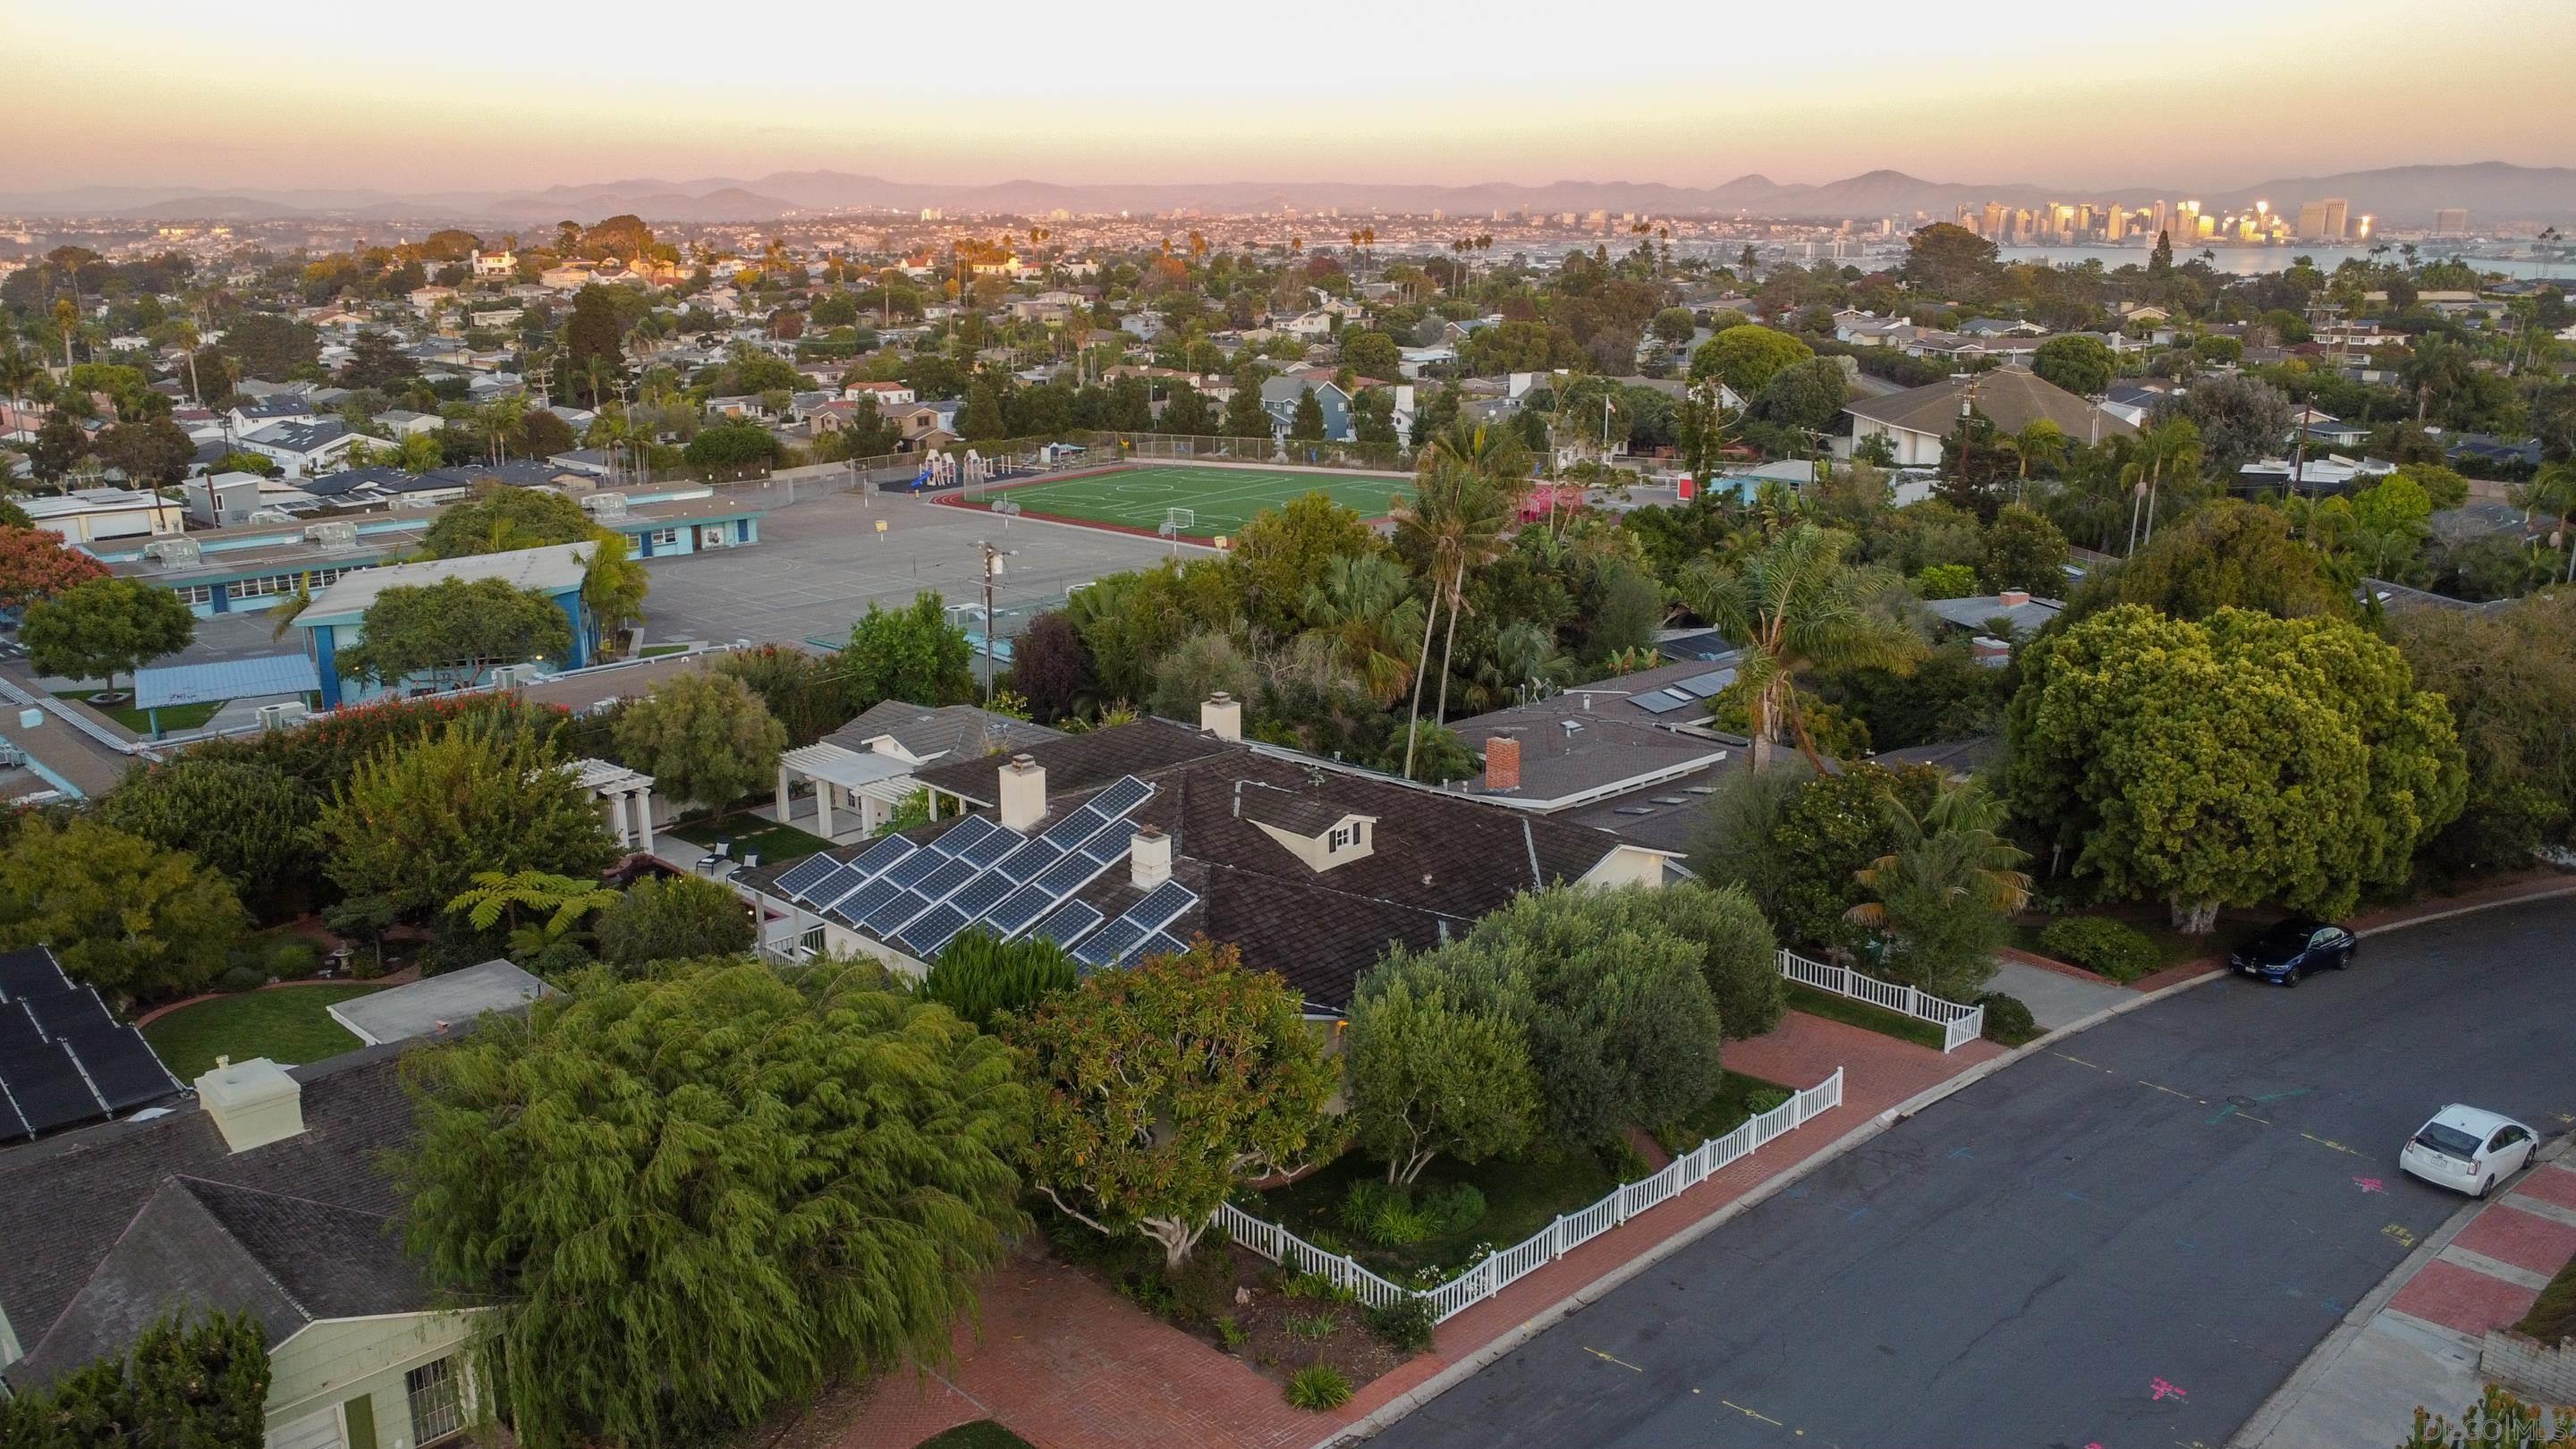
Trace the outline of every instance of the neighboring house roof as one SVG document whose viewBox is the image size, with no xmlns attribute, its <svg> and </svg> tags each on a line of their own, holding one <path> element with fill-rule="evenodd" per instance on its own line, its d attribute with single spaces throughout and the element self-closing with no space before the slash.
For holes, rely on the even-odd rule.
<svg viewBox="0 0 2576 1449">
<path fill-rule="evenodd" d="M 1875 763 L 1892 769 L 1919 764 L 1933 766 L 1952 776 L 1966 776 L 1988 769 L 2002 762 L 2006 744 L 2000 735 L 1988 734 L 1882 752 L 1873 757 Z"/>
<path fill-rule="evenodd" d="M 2008 606 L 2001 596 L 1973 596 L 1925 602 L 1924 607 L 1946 622 L 1964 629 L 1983 632 L 1987 621 L 1997 617 L 2009 618 L 2017 637 L 2028 637 L 2059 616 L 2065 607 L 2061 601 L 2025 596 Z"/>
<path fill-rule="evenodd" d="M 1467 793 L 1545 811 L 1610 802 L 1643 811 L 1645 804 L 1627 804 L 1627 797 L 1666 794 L 1684 783 L 1696 783 L 1742 753 L 1727 741 L 1696 731 L 1706 720 L 1706 700 L 1732 680 L 1734 670 L 1723 662 L 1691 659 L 1571 688 L 1551 696 L 1455 722 L 1450 726 L 1470 748 L 1481 752 L 1498 736 L 1520 741 L 1517 787 L 1495 789 L 1483 778 L 1467 782 Z M 1621 823 L 1643 816 L 1586 815 L 1590 823 L 1626 835 Z"/>
<path fill-rule="evenodd" d="M 1050 795 L 1091 791 L 1132 773 L 1139 775 L 1222 751 L 1227 745 L 1212 736 L 1171 721 L 1148 717 L 1126 726 L 1061 737 L 1026 750 L 1047 769 Z M 989 808 L 998 803 L 998 762 L 980 757 L 939 763 L 918 771 L 913 778 L 921 785 Z"/>
<path fill-rule="evenodd" d="M 985 755 L 1067 737 L 1065 732 L 967 705 L 925 706 L 889 699 L 873 706 L 822 740 L 852 751 L 864 751 L 872 739 L 890 736 L 902 750 L 921 761 L 979 759 Z"/>
<path fill-rule="evenodd" d="M 243 436 L 245 442 L 301 454 L 320 451 L 349 437 L 351 433 L 344 423 L 335 418 L 315 421 L 286 421 L 273 423 Z"/>
<path fill-rule="evenodd" d="M 244 420 L 283 420 L 313 416 L 314 405 L 302 393 L 282 393 L 237 405 L 230 410 Z M 253 385 L 246 382 L 240 385 L 243 391 L 249 392 Z"/>
<path fill-rule="evenodd" d="M 450 579 L 476 580 L 499 578 L 520 589 L 537 589 L 550 594 L 564 593 L 581 585 L 592 545 L 587 541 L 525 550 L 368 568 L 348 574 L 316 594 L 296 623 L 307 628 L 326 621 L 362 615 L 386 589 L 430 585 Z"/>
<path fill-rule="evenodd" d="M 446 1035 L 468 1026 L 488 1012 L 516 1012 L 551 992 L 545 983 L 503 958 L 443 974 L 328 1006 L 328 1014 L 369 1046 Z"/>
<path fill-rule="evenodd" d="M 288 1071 L 301 1084 L 302 1133 L 264 1146 L 232 1153 L 208 1113 L 192 1109 L 155 1119 L 108 1123 L 0 1153 L 0 1221 L 9 1224 L 10 1249 L 0 1253 L 0 1307 L 24 1346 L 35 1353 L 167 1184 L 181 1177 L 386 1222 L 401 1207 L 396 1189 L 380 1168 L 385 1154 L 411 1143 L 415 1132 L 409 1099 L 399 1079 L 399 1049 L 365 1049 Z M 206 1225 L 188 1220 L 194 1213 L 217 1216 L 216 1226 L 256 1262 L 291 1254 L 300 1239 L 279 1229 L 289 1221 L 319 1230 L 320 1214 L 287 1220 L 283 1209 L 191 1189 L 196 1204 L 166 1203 L 154 1225 L 156 1241 L 205 1241 Z M 371 1265 L 351 1292 L 379 1301 L 384 1281 Z M 131 1260 L 118 1266 L 112 1281 L 148 1293 Z M 380 1264 L 371 1247 L 335 1235 L 327 1241 L 356 1250 L 364 1264 Z M 338 1306 L 332 1291 L 315 1291 L 308 1309 Z M 298 1269 L 283 1275 L 287 1285 L 303 1280 Z"/>
<path fill-rule="evenodd" d="M 2135 434 L 2137 428 L 2031 373 L 2015 369 L 2000 369 L 1974 375 L 1969 381 L 1953 378 L 1882 397 L 1854 399 L 1845 408 L 1853 417 L 1908 431 L 1941 436 L 1957 427 L 1965 391 L 1973 381 L 1975 410 L 2004 432 L 2016 433 L 2045 418 L 2073 438 Z"/>
<path fill-rule="evenodd" d="M 2535 518 L 2522 510 L 2492 499 L 2470 499 L 2460 507 L 2432 512 L 2426 521 L 2434 536 L 2443 543 L 2456 545 L 2476 538 L 2493 535 L 2526 540 L 2545 534 L 2554 527 L 2554 520 L 2545 516 Z"/>
</svg>

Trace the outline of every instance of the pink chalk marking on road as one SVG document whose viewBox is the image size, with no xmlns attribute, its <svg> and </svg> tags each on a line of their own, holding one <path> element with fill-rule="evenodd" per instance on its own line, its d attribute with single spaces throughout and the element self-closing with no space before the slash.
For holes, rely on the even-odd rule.
<svg viewBox="0 0 2576 1449">
<path fill-rule="evenodd" d="M 2355 1176 L 2351 1181 L 2366 1194 L 2385 1193 L 2384 1181 L 2377 1177 Z"/>
<path fill-rule="evenodd" d="M 2151 1396 L 2153 1400 L 2160 1401 L 2166 1398 L 2187 1399 L 2186 1391 L 2159 1376 L 2151 1380 Z"/>
</svg>

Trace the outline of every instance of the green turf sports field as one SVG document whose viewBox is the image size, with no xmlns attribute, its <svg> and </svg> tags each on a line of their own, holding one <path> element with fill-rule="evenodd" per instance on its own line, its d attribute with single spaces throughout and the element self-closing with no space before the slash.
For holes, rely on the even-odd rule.
<svg viewBox="0 0 2576 1449">
<path fill-rule="evenodd" d="M 1329 471 L 1256 470 L 1175 464 L 1151 464 L 1114 472 L 1015 485 L 987 492 L 981 502 L 1008 496 L 1026 513 L 1107 524 L 1155 534 L 1173 505 L 1193 509 L 1195 517 L 1183 536 L 1205 539 L 1235 534 L 1258 512 L 1279 507 L 1306 493 L 1320 491 L 1369 520 L 1385 517 L 1392 497 L 1406 490 L 1406 480 Z"/>
</svg>

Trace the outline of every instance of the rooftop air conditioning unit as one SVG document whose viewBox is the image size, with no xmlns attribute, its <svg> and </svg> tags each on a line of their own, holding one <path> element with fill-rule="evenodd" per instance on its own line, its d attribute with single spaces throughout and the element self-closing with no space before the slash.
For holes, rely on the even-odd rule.
<svg viewBox="0 0 2576 1449">
<path fill-rule="evenodd" d="M 327 521 L 308 525 L 303 530 L 304 541 L 318 547 L 353 547 L 357 541 L 356 523 L 344 521 Z"/>
<path fill-rule="evenodd" d="M 23 767 L 28 762 L 24 752 L 13 744 L 0 741 L 0 767 L 13 768 Z"/>
<path fill-rule="evenodd" d="M 628 497 L 624 492 L 603 491 L 589 494 L 580 500 L 583 506 L 594 514 L 601 517 L 623 517 L 628 511 Z"/>
<path fill-rule="evenodd" d="M 507 688 L 517 688 L 536 683 L 540 677 L 538 666 L 526 663 L 501 666 L 493 672 L 496 687 Z"/>
<path fill-rule="evenodd" d="M 297 722 L 306 717 L 310 711 L 303 702 L 289 701 L 260 706 L 256 712 L 259 725 L 262 730 L 276 730 Z"/>
<path fill-rule="evenodd" d="M 145 556 L 156 559 L 166 566 L 183 566 L 198 563 L 201 557 L 201 544 L 195 539 L 170 537 L 153 540 L 144 544 L 142 550 Z"/>
</svg>

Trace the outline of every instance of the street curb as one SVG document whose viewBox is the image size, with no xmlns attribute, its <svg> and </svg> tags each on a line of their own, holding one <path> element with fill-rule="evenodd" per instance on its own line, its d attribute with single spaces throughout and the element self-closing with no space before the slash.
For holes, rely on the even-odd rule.
<svg viewBox="0 0 2576 1449">
<path fill-rule="evenodd" d="M 2385 923 L 2355 931 L 2357 940 L 2508 906 L 2556 900 L 2576 895 L 2576 882 L 2569 882 L 2552 889 L 2469 904 L 2403 920 Z"/>
<path fill-rule="evenodd" d="M 2275 1431 L 2313 1387 L 2413 1277 L 2443 1251 L 2484 1210 L 2502 1200 L 2520 1182 L 2542 1166 L 2569 1155 L 2576 1146 L 2576 1135 L 2563 1135 L 2538 1154 L 2498 1192 L 2483 1200 L 2472 1198 L 2428 1236 L 2360 1300 L 2227 1441 L 2229 1449 L 2256 1449 Z M 2426 1406 L 2440 1412 L 2453 1412 L 2457 1406 Z"/>
<path fill-rule="evenodd" d="M 1313 1449 L 1363 1441 L 1381 1433 L 1444 1392 L 1748 1210 L 1909 1117 L 2040 1050 L 2115 1017 L 2221 978 L 2226 973 L 2213 971 L 2099 1011 L 1994 1058 L 1979 1063 L 1867 1119 L 1813 1155 L 1762 1182 L 1725 1207 L 1649 1247 L 1371 1413 L 1317 1441 Z"/>
</svg>

